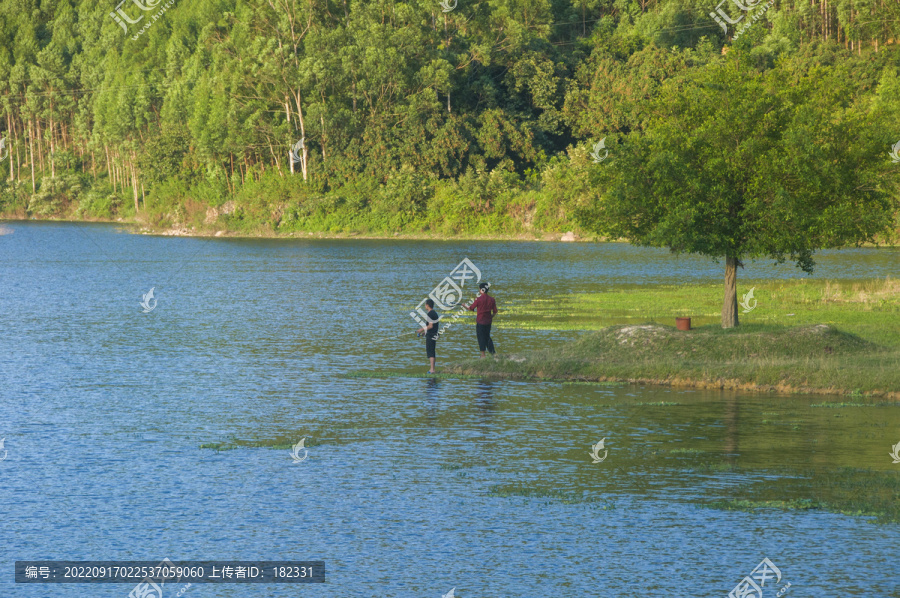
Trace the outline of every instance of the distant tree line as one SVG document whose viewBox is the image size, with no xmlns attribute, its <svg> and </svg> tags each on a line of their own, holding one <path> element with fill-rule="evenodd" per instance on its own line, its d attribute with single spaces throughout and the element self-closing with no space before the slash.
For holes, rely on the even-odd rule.
<svg viewBox="0 0 900 598">
<path fill-rule="evenodd" d="M 206 224 L 236 229 L 307 230 L 400 230 L 428 228 L 453 232 L 589 229 L 596 199 L 610 183 L 588 152 L 604 137 L 612 160 L 626 136 L 645 131 L 666 80 L 706 81 L 707 71 L 731 60 L 758 74 L 779 68 L 828 80 L 847 76 L 848 111 L 867 101 L 884 103 L 883 113 L 896 115 L 900 0 L 779 0 L 736 40 L 710 15 L 720 9 L 740 24 L 750 23 L 750 2 L 703 0 L 461 0 L 447 13 L 438 1 L 300 0 L 176 0 L 164 9 L 161 0 L 4 0 L 0 5 L 0 132 L 5 141 L 0 214 L 135 219 L 159 226 Z"/>
</svg>

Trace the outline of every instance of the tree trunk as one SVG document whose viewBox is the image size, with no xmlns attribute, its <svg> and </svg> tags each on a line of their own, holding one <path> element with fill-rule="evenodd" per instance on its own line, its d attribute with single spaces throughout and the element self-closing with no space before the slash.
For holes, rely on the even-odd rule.
<svg viewBox="0 0 900 598">
<path fill-rule="evenodd" d="M 55 179 L 55 156 L 56 146 L 54 142 L 54 126 L 53 113 L 52 90 L 51 92 L 49 119 L 49 133 L 50 155 L 51 179 Z"/>
<path fill-rule="evenodd" d="M 109 182 L 111 182 L 113 187 L 113 193 L 115 193 L 115 180 L 113 176 L 112 168 L 110 158 L 108 145 L 104 144 L 104 146 L 106 157 L 107 173 Z"/>
<path fill-rule="evenodd" d="M 130 170 L 132 182 L 133 195 L 135 210 L 135 216 L 137 217 L 139 213 L 139 198 L 137 186 L 137 177 L 134 163 L 133 159 L 128 165 L 128 161 L 126 157 L 126 167 Z M 125 175 L 127 178 L 127 171 Z"/>
<path fill-rule="evenodd" d="M 275 162 L 276 169 L 278 170 L 280 176 L 283 178 L 284 174 L 281 168 L 279 159 L 272 146 L 271 139 L 267 137 L 267 142 L 270 148 L 270 152 Z M 290 162 L 290 157 L 289 160 Z M 263 172 L 264 174 L 264 169 Z"/>
<path fill-rule="evenodd" d="M 29 150 L 31 170 L 32 188 L 33 195 L 36 191 L 35 173 L 34 144 L 34 137 L 33 126 L 31 122 L 29 122 Z"/>
<path fill-rule="evenodd" d="M 308 150 L 305 143 L 305 123 L 302 108 L 300 90 L 294 90 L 294 98 L 297 110 L 298 119 L 300 127 L 301 138 L 304 142 L 302 149 L 301 159 L 300 163 L 303 178 L 306 182 L 308 174 Z"/>
<path fill-rule="evenodd" d="M 323 165 L 326 160 L 326 151 L 325 147 L 326 141 L 324 119 L 323 115 L 320 114 L 320 121 L 322 130 L 321 145 L 322 156 L 323 160 Z"/>
<path fill-rule="evenodd" d="M 722 310 L 722 328 L 731 328 L 739 325 L 737 307 L 738 307 L 736 291 L 736 279 L 738 260 L 734 257 L 726 256 L 724 299 Z"/>
<path fill-rule="evenodd" d="M 291 149 L 289 149 L 289 155 L 288 160 L 290 167 L 290 172 L 292 176 L 294 173 L 294 165 L 292 149 L 293 147 L 293 143 L 291 143 Z M 285 103 L 286 117 L 289 125 L 291 121 L 290 118 L 291 113 L 289 103 L 286 99 Z"/>
<path fill-rule="evenodd" d="M 17 181 L 21 181 L 21 158 L 19 150 L 19 127 L 15 126 L 15 120 L 13 120 L 13 131 L 15 139 L 16 153 L 16 175 L 15 177 Z M 23 125 L 21 129 L 23 136 L 25 133 L 24 121 L 20 121 L 22 125 Z"/>
<path fill-rule="evenodd" d="M 11 155 L 11 151 L 10 150 L 13 144 L 14 140 L 10 137 L 9 144 L 9 148 L 7 148 L 7 156 L 10 160 L 9 165 L 10 172 L 9 173 L 9 180 L 10 182 L 14 181 L 14 174 L 13 163 L 14 161 Z M 7 113 L 7 133 L 12 132 L 11 115 L 11 111 Z"/>
<path fill-rule="evenodd" d="M 40 126 L 40 120 L 36 117 L 35 122 L 37 145 L 38 145 L 37 150 L 39 162 L 39 173 L 43 179 L 45 175 L 44 155 L 43 140 L 43 133 Z"/>
</svg>

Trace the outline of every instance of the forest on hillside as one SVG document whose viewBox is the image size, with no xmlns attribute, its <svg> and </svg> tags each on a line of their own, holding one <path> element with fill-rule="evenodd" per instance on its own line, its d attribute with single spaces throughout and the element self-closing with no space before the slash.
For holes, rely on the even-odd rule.
<svg viewBox="0 0 900 598">
<path fill-rule="evenodd" d="M 785 105 L 810 99 L 803 109 L 827 124 L 829 115 L 872 128 L 887 164 L 893 143 L 900 141 L 900 0 L 661 0 L 155 0 L 1 0 L 0 5 L 0 216 L 20 218 L 123 219 L 156 228 L 187 227 L 255 234 L 305 231 L 386 233 L 509 234 L 590 229 L 592 207 L 608 183 L 604 169 L 631 136 L 642 135 L 661 112 L 661 102 L 694 85 L 721 87 L 724 99 L 765 92 Z M 689 138 L 723 115 L 699 113 L 682 134 Z M 848 127 L 846 144 L 854 144 L 854 129 Z M 836 137 L 820 142 L 824 152 Z"/>
</svg>

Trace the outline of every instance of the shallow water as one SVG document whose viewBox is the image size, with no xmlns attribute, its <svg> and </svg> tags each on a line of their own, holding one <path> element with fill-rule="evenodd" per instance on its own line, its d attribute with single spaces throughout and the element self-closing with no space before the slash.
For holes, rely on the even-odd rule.
<svg viewBox="0 0 900 598">
<path fill-rule="evenodd" d="M 238 559 L 326 561 L 327 583 L 301 586 L 193 584 L 185 597 L 441 596 L 455 586 L 457 596 L 724 596 L 766 556 L 781 569 L 791 596 L 900 596 L 894 562 L 900 526 L 820 511 L 720 511 L 705 505 L 744 485 L 853 467 L 900 475 L 887 453 L 900 439 L 900 407 L 811 407 L 828 399 L 639 387 L 404 377 L 359 377 L 357 372 L 422 374 L 426 368 L 422 343 L 412 335 L 389 339 L 412 329 L 408 312 L 467 255 L 493 284 L 498 302 L 524 301 L 560 291 L 587 292 L 610 286 L 719 280 L 722 264 L 619 244 L 325 240 L 250 240 L 171 238 L 127 235 L 108 225 L 5 223 L 12 233 L 0 236 L 0 433 L 9 455 L 0 464 L 0 596 L 127 596 L 130 585 L 14 585 L 11 577 L 15 560 L 191 560 Z M 896 274 L 900 250 L 861 249 L 820 255 L 816 278 L 861 278 Z M 499 320 L 494 339 L 504 353 L 565 342 L 579 333 L 504 328 Z M 474 354 L 474 329 L 468 324 L 453 327 L 439 342 L 439 362 Z M 804 277 L 796 268 L 757 262 L 741 273 L 750 279 Z M 295 465 L 287 449 L 268 447 L 305 438 L 310 458 Z M 592 464 L 590 446 L 605 436 L 608 458 Z M 259 445 L 215 452 L 200 445 L 235 441 Z M 159 304 L 143 314 L 139 302 L 152 286 Z M 771 500 L 799 498 L 781 495 L 773 483 Z"/>
</svg>

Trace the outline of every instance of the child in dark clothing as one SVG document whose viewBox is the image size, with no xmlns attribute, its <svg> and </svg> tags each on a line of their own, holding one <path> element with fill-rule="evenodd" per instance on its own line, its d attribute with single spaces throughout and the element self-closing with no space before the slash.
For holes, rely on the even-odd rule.
<svg viewBox="0 0 900 598">
<path fill-rule="evenodd" d="M 419 335 L 424 334 L 426 339 L 426 354 L 430 363 L 430 369 L 428 373 L 435 374 L 436 347 L 436 343 L 439 333 L 439 317 L 436 311 L 434 311 L 434 302 L 430 299 L 426 299 L 425 304 L 429 309 L 426 318 L 427 324 L 417 331 Z"/>
</svg>

